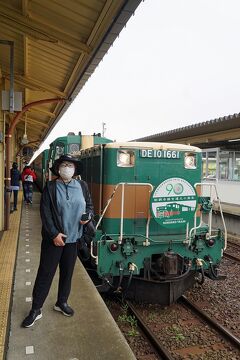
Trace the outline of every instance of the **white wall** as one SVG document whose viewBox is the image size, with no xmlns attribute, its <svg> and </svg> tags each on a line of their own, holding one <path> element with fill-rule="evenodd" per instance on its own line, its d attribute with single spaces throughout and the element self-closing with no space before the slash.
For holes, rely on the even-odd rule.
<svg viewBox="0 0 240 360">
<path fill-rule="evenodd" d="M 211 180 L 205 180 L 207 181 L 203 181 L 203 183 L 207 182 L 208 183 L 215 183 L 217 188 L 218 194 L 221 202 L 233 204 L 240 205 L 240 182 L 238 181 L 225 181 L 221 180 L 217 181 Z M 204 193 L 204 195 L 207 196 L 209 195 L 209 190 L 208 192 L 205 188 Z"/>
</svg>

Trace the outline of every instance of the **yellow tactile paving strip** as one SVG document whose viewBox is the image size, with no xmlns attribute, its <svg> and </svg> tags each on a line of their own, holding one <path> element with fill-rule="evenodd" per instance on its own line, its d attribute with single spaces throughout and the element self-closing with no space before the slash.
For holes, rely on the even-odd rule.
<svg viewBox="0 0 240 360">
<path fill-rule="evenodd" d="M 19 191 L 18 198 L 18 210 L 13 212 L 10 216 L 10 221 L 9 230 L 5 231 L 0 242 L 0 360 L 4 359 L 4 357 L 6 334 L 8 325 L 9 309 L 11 301 L 11 297 L 13 281 L 18 239 L 19 235 L 20 220 L 21 216 L 22 202 L 22 191 Z"/>
</svg>

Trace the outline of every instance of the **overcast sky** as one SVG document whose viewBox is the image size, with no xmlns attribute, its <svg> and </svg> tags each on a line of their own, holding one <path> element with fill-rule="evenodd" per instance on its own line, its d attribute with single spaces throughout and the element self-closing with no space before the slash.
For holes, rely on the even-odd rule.
<svg viewBox="0 0 240 360">
<path fill-rule="evenodd" d="M 42 149 L 57 137 L 65 135 L 70 131 L 77 133 L 90 134 L 94 132 L 102 132 L 102 122 L 106 123 L 105 137 L 119 141 L 135 139 L 141 137 L 240 112 L 240 0 L 145 0 L 140 5 L 129 22 L 72 105 L 49 136 Z"/>
</svg>

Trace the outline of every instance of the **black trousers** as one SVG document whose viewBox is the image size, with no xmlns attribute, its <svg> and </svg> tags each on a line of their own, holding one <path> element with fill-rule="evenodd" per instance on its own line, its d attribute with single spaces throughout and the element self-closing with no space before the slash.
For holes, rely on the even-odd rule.
<svg viewBox="0 0 240 360">
<path fill-rule="evenodd" d="M 14 209 L 17 209 L 17 204 L 18 194 L 18 190 L 13 190 L 14 198 Z"/>
<path fill-rule="evenodd" d="M 33 291 L 33 298 L 32 309 L 38 309 L 42 308 L 44 302 L 49 292 L 52 282 L 54 276 L 58 265 L 60 273 L 59 276 L 58 292 L 58 296 L 57 301 L 61 303 L 67 302 L 70 293 L 72 276 L 77 256 L 77 244 L 75 243 L 66 244 L 65 246 L 56 246 L 51 242 L 46 241 L 42 240 L 40 262 L 37 275 L 34 286 Z"/>
</svg>

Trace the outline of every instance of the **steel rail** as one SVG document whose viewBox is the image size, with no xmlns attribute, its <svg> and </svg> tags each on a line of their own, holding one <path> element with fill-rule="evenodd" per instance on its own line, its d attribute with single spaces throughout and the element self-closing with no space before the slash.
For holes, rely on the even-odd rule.
<svg viewBox="0 0 240 360">
<path fill-rule="evenodd" d="M 236 243 L 229 240 L 228 241 L 228 246 L 229 244 L 231 248 L 232 247 L 240 250 L 240 243 Z"/>
<path fill-rule="evenodd" d="M 218 321 L 210 317 L 207 313 L 192 302 L 183 295 L 179 298 L 179 302 L 183 304 L 189 308 L 212 327 L 220 333 L 224 338 L 233 344 L 236 348 L 240 349 L 240 339 L 233 334 L 223 326 L 217 322 Z"/>
<path fill-rule="evenodd" d="M 132 315 L 134 315 L 138 322 L 138 326 L 140 327 L 151 344 L 157 353 L 157 354 L 161 356 L 162 359 L 167 360 L 172 360 L 174 359 L 168 351 L 161 343 L 159 340 L 146 324 L 146 323 L 142 317 L 131 302 L 130 301 L 126 301 L 129 311 Z"/>
<path fill-rule="evenodd" d="M 240 241 L 240 235 L 231 233 L 229 231 L 228 235 L 231 240 L 235 240 Z"/>
<path fill-rule="evenodd" d="M 240 258 L 239 257 L 235 257 L 235 256 L 230 254 L 226 252 L 224 252 L 223 256 L 229 259 L 236 261 L 238 263 L 240 263 Z"/>
<path fill-rule="evenodd" d="M 240 258 L 227 252 L 228 251 L 224 251 L 223 255 L 227 258 L 228 258 L 237 262 L 240 263 Z M 229 240 L 228 239 L 228 244 L 230 248 L 232 247 L 234 249 L 238 249 L 236 250 L 240 251 L 240 244 L 233 242 Z"/>
</svg>

